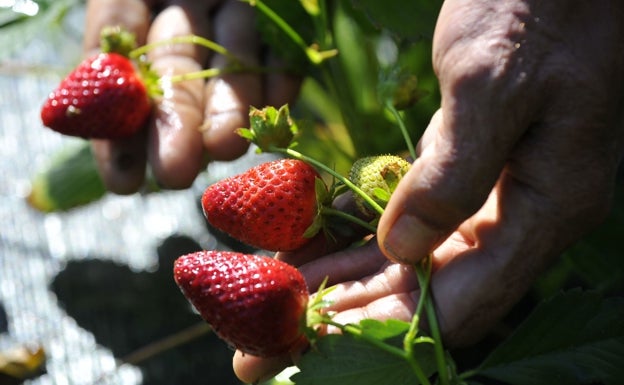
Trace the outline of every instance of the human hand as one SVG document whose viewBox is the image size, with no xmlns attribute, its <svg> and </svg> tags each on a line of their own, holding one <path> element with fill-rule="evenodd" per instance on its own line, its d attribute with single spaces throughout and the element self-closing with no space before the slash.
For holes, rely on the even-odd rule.
<svg viewBox="0 0 624 385">
<path fill-rule="evenodd" d="M 457 347 L 475 342 L 521 298 L 541 271 L 567 247 L 601 221 L 609 210 L 617 168 L 622 154 L 622 86 L 624 78 L 623 36 L 624 6 L 618 2 L 586 3 L 566 0 L 546 2 L 513 0 L 496 2 L 456 0 L 444 2 L 434 37 L 434 66 L 440 81 L 442 104 L 417 147 L 419 157 L 396 189 L 379 223 L 376 242 L 363 248 L 334 253 L 300 266 L 312 288 L 321 275 L 331 273 L 339 288 L 331 294 L 339 322 L 350 322 L 365 318 L 409 320 L 418 296 L 417 282 L 405 266 L 432 254 L 434 268 L 431 289 L 446 347 Z M 293 361 L 290 355 L 267 360 L 235 354 L 234 370 L 246 382 L 273 374 Z M 383 256 L 404 264 L 388 263 Z"/>
<path fill-rule="evenodd" d="M 433 62 L 440 82 L 442 107 L 431 122 L 418 146 L 419 157 L 392 196 L 378 227 L 378 242 L 384 253 L 392 260 L 413 263 L 433 252 L 434 264 L 439 267 L 432 280 L 432 289 L 445 341 L 450 346 L 468 344 L 477 340 L 519 300 L 542 270 L 566 248 L 603 220 L 610 207 L 616 173 L 622 154 L 623 127 L 622 106 L 624 63 L 622 51 L 624 8 L 621 2 L 515 1 L 499 2 L 452 1 L 444 3 L 434 37 Z"/>
<path fill-rule="evenodd" d="M 235 129 L 248 126 L 249 105 L 282 105 L 294 99 L 298 91 L 299 78 L 284 73 L 270 72 L 265 74 L 251 73 L 226 74 L 207 81 L 197 80 L 179 82 L 164 88 L 164 96 L 155 106 L 153 116 L 146 129 L 127 139 L 116 141 L 93 140 L 93 148 L 104 183 L 110 191 L 122 194 L 134 193 L 144 182 L 148 163 L 156 181 L 166 188 L 179 189 L 189 187 L 209 160 L 231 160 L 245 154 L 249 143 L 234 133 Z M 223 46 L 245 64 L 251 66 L 276 65 L 276 58 L 262 51 L 258 33 L 254 28 L 254 8 L 237 0 L 173 1 L 158 2 L 135 0 L 99 0 L 88 2 L 84 46 L 86 52 L 97 50 L 101 29 L 106 26 L 117 25 L 135 34 L 139 45 L 193 34 L 208 38 Z M 148 54 L 154 70 L 162 76 L 193 72 L 207 68 L 221 68 L 227 65 L 227 59 L 196 46 L 178 44 L 156 48 Z"/>
</svg>

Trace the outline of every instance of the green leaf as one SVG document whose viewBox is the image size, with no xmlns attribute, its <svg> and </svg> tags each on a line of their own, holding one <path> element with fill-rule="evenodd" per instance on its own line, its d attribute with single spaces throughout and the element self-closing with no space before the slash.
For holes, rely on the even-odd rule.
<svg viewBox="0 0 624 385">
<path fill-rule="evenodd" d="M 559 295 L 537 306 L 533 312 L 516 330 L 512 336 L 491 353 L 477 370 L 477 374 L 516 385 L 584 384 L 595 383 L 610 385 L 621 384 L 624 373 L 624 298 L 616 298 L 602 299 L 597 293 L 575 290 Z"/>
<path fill-rule="evenodd" d="M 249 116 L 251 128 L 247 129 L 239 129 L 238 134 L 256 144 L 261 151 L 271 152 L 273 147 L 282 148 L 287 148 L 291 146 L 294 138 L 298 131 L 296 123 L 291 119 L 288 105 L 286 104 L 277 109 L 271 105 L 260 109 L 251 106 Z"/>
<path fill-rule="evenodd" d="M 313 349 L 301 358 L 299 365 L 300 372 L 293 375 L 290 379 L 298 385 L 377 385 L 382 384 L 405 385 L 414 385 L 420 383 L 405 360 L 351 335 L 328 335 L 320 339 Z M 419 344 L 416 349 L 422 358 L 419 362 L 427 375 L 431 375 L 435 370 L 435 366 L 431 357 L 431 348 L 429 344 Z"/>
<path fill-rule="evenodd" d="M 363 333 L 375 339 L 384 340 L 398 336 L 407 332 L 410 326 L 409 322 L 393 319 L 389 319 L 383 322 L 373 319 L 364 319 L 359 324 Z"/>
<path fill-rule="evenodd" d="M 389 30 L 398 38 L 412 41 L 416 41 L 422 38 L 432 38 L 435 25 L 440 8 L 442 4 L 442 0 L 414 0 L 410 1 L 398 0 L 383 1 L 375 0 L 352 0 L 353 5 L 356 10 L 361 10 L 376 28 Z"/>
<path fill-rule="evenodd" d="M 305 73 L 309 66 L 308 58 L 298 45 L 271 19 L 261 12 L 257 12 L 257 26 L 262 40 L 282 59 L 289 69 L 301 73 Z M 290 26 L 309 44 L 313 43 L 314 29 L 311 17 L 304 8 L 301 2 L 297 1 L 269 0 L 263 2 L 283 19 Z"/>
<path fill-rule="evenodd" d="M 391 196 L 390 192 L 381 188 L 377 187 L 373 188 L 373 193 L 374 199 L 375 197 L 377 201 L 385 204 L 385 203 L 389 202 L 390 196 Z"/>
</svg>

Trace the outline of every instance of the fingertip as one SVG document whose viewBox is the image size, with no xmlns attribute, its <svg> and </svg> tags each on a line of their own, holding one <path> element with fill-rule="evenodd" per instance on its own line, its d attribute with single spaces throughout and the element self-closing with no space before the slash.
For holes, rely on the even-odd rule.
<svg viewBox="0 0 624 385">
<path fill-rule="evenodd" d="M 405 264 L 413 264 L 418 262 L 424 258 L 441 243 L 447 237 L 450 231 L 439 230 L 413 215 L 405 213 L 397 216 L 393 223 L 380 225 L 381 231 L 378 231 L 378 243 L 381 250 L 386 257 L 393 262 Z"/>
<path fill-rule="evenodd" d="M 143 184 L 145 179 L 146 163 L 146 151 L 143 144 L 144 138 L 142 134 L 137 137 L 133 137 L 127 140 L 119 141 L 92 140 L 92 148 L 100 176 L 104 185 L 107 190 L 116 194 L 127 195 L 137 192 Z"/>
<path fill-rule="evenodd" d="M 83 42 L 83 48 L 85 52 L 90 52 L 98 49 L 100 42 L 100 32 L 104 27 L 112 25 L 120 25 L 125 29 L 135 34 L 138 44 L 144 43 L 149 25 L 151 12 L 147 2 L 140 0 L 102 0 L 98 1 L 88 1 L 86 6 L 85 27 Z"/>
<path fill-rule="evenodd" d="M 256 384 L 269 379 L 280 373 L 284 369 L 293 364 L 289 354 L 266 358 L 259 357 L 243 353 L 241 351 L 237 350 L 234 355 L 233 360 L 233 369 L 235 374 L 242 382 L 250 384 Z"/>
<path fill-rule="evenodd" d="M 245 154 L 249 148 L 250 142 L 242 137 L 236 131 L 240 128 L 248 127 L 248 114 L 238 109 L 232 109 L 223 111 L 213 111 L 206 114 L 204 123 L 201 130 L 203 135 L 203 140 L 204 146 L 211 160 L 220 160 L 224 161 L 233 160 Z"/>
<path fill-rule="evenodd" d="M 177 90 L 173 99 L 168 102 L 175 103 L 175 110 L 159 106 L 156 110 L 156 117 L 150 129 L 150 135 L 148 143 L 148 161 L 155 180 L 164 188 L 173 189 L 184 189 L 190 187 L 199 173 L 203 170 L 207 163 L 198 127 L 201 117 L 199 110 L 193 103 L 189 103 L 184 92 Z"/>
</svg>

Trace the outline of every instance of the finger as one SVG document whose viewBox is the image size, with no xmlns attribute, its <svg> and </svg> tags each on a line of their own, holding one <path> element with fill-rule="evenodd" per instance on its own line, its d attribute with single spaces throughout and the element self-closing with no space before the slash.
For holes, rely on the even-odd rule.
<svg viewBox="0 0 624 385">
<path fill-rule="evenodd" d="M 580 207 L 567 213 L 560 210 L 558 202 L 565 201 L 543 193 L 548 190 L 542 185 L 539 189 L 518 179 L 509 173 L 505 173 L 482 209 L 465 223 L 432 254 L 437 268 L 432 277 L 431 290 L 437 308 L 440 325 L 446 343 L 450 346 L 465 346 L 475 343 L 489 331 L 495 323 L 501 320 L 529 289 L 537 277 L 562 251 L 596 224 L 605 211 L 604 199 L 587 197 L 582 200 L 597 202 L 589 208 Z M 598 186 L 602 183 L 599 179 L 588 179 L 590 185 Z M 577 191 L 569 187 L 567 195 L 576 195 Z"/>
<path fill-rule="evenodd" d="M 300 338 L 291 348 L 288 352 L 274 357 L 259 357 L 243 353 L 239 350 L 236 351 L 233 358 L 233 365 L 234 371 L 238 378 L 243 382 L 256 384 L 270 379 L 278 374 L 287 367 L 297 363 L 301 357 L 302 353 L 309 348 L 309 343 L 306 338 Z"/>
<path fill-rule="evenodd" d="M 296 98 L 300 90 L 303 77 L 291 71 L 284 67 L 284 63 L 269 51 L 266 63 L 269 70 L 265 76 L 263 81 L 264 94 L 264 104 L 278 107 L 285 104 L 292 103 Z"/>
<path fill-rule="evenodd" d="M 471 20 L 465 13 L 454 10 L 458 3 L 445 3 L 439 19 L 434 44 L 434 61 L 438 74 L 442 99 L 442 114 L 434 118 L 427 129 L 419 157 L 394 192 L 379 223 L 378 238 L 383 251 L 391 260 L 412 263 L 422 259 L 451 234 L 454 229 L 482 206 L 508 159 L 509 153 L 530 122 L 525 121 L 519 116 L 535 116 L 531 109 L 540 102 L 526 83 L 518 80 L 517 73 L 520 60 L 516 60 L 511 36 L 463 36 L 461 28 L 475 28 L 471 23 L 484 24 L 479 20 Z M 509 15 L 509 34 L 521 24 Z M 531 68 L 523 68 L 530 78 Z M 498 43 L 492 45 L 488 38 Z"/>
<path fill-rule="evenodd" d="M 273 377 L 292 364 L 292 362 L 290 354 L 285 354 L 277 357 L 263 358 L 254 356 L 237 351 L 235 352 L 233 359 L 233 367 L 235 375 L 244 383 L 256 384 L 269 379 Z"/>
<path fill-rule="evenodd" d="M 239 128 L 248 126 L 249 109 L 251 105 L 258 107 L 262 102 L 262 83 L 260 74 L 245 72 L 247 73 L 225 74 L 211 79 L 206 88 L 206 95 L 205 120 L 202 127 L 204 144 L 211 159 L 220 160 L 230 160 L 238 157 L 245 153 L 249 145 L 248 141 L 239 136 L 235 131 Z M 259 65 L 258 59 L 260 43 L 255 26 L 254 9 L 244 2 L 236 1 L 226 1 L 219 9 L 215 15 L 214 36 L 215 41 L 223 46 L 231 53 L 242 61 L 245 65 L 255 67 Z M 229 63 L 227 58 L 221 55 L 217 55 L 210 61 L 210 67 L 217 68 L 226 68 Z"/>
<path fill-rule="evenodd" d="M 208 53 L 204 48 L 191 44 L 175 44 L 156 48 L 148 54 L 152 67 L 162 78 L 163 95 L 155 105 L 153 120 L 149 128 L 148 159 L 156 180 L 162 185 L 168 188 L 178 189 L 190 186 L 205 164 L 203 157 L 200 128 L 203 118 L 203 91 L 204 83 L 202 79 L 187 80 L 171 83 L 166 82 L 172 76 L 200 71 Z M 206 2 L 181 1 L 166 8 L 155 18 L 148 36 L 148 42 L 156 42 L 180 36 L 196 35 L 209 36 L 209 27 L 206 16 L 208 11 Z"/>
<path fill-rule="evenodd" d="M 321 257 L 345 248 L 352 242 L 352 240 L 341 238 L 335 238 L 326 236 L 322 231 L 314 237 L 311 241 L 294 251 L 283 252 L 278 252 L 275 254 L 275 258 L 281 260 L 294 266 L 300 266 L 310 262 Z"/>
<path fill-rule="evenodd" d="M 100 33 L 103 28 L 109 26 L 120 26 L 125 30 L 134 34 L 139 46 L 145 42 L 151 16 L 149 7 L 144 0 L 89 0 L 86 7 L 85 26 L 83 41 L 83 47 L 85 52 L 90 52 L 96 50 L 100 44 Z"/>
<path fill-rule="evenodd" d="M 398 298 L 405 300 L 409 298 L 400 295 L 407 294 L 410 296 L 418 289 L 418 282 L 414 273 L 413 269 L 405 265 L 386 262 L 379 270 L 374 273 L 355 280 L 340 283 L 324 298 L 332 303 L 329 309 L 340 312 L 355 308 L 361 308 L 360 311 L 371 312 L 369 305 L 374 303 L 378 300 L 383 298 L 392 297 L 395 302 Z M 384 312 L 390 310 L 387 308 L 380 311 Z M 408 301 L 413 302 L 417 299 L 413 298 Z M 406 319 L 402 317 L 399 319 Z"/>
<path fill-rule="evenodd" d="M 389 319 L 395 319 L 409 322 L 416 308 L 417 299 L 419 291 L 407 293 L 398 293 L 379 298 L 371 302 L 358 307 L 350 308 L 334 314 L 333 320 L 340 324 L 348 324 L 352 323 L 356 324 L 365 319 L 374 319 L 380 321 L 385 321 Z M 327 333 L 336 333 L 339 331 L 333 327 L 328 327 Z"/>
<path fill-rule="evenodd" d="M 140 132 L 130 138 L 118 141 L 111 141 L 93 140 L 92 145 L 94 154 L 103 182 L 109 191 L 121 194 L 128 194 L 137 191 L 143 183 L 145 174 L 146 159 L 145 138 L 144 132 Z M 143 0 L 104 0 L 100 1 L 88 1 L 86 11 L 86 19 L 83 46 L 85 54 L 99 51 L 100 33 L 104 27 L 114 25 L 122 26 L 126 30 L 135 34 L 138 44 L 142 44 L 145 41 L 150 18 L 150 10 Z"/>
<path fill-rule="evenodd" d="M 346 248 L 355 242 L 362 241 L 368 234 L 370 230 L 363 230 L 361 226 L 353 225 L 342 222 L 340 224 L 333 225 L 328 223 L 327 232 L 323 231 L 319 232 L 313 239 L 302 247 L 294 251 L 286 252 L 278 252 L 275 257 L 294 266 L 300 266 L 322 257 Z M 332 206 L 338 210 L 350 213 L 355 213 L 357 209 L 351 194 L 342 194 L 333 202 Z M 325 218 L 329 223 L 332 218 Z M 376 245 L 374 247 L 378 249 Z"/>
<path fill-rule="evenodd" d="M 147 149 L 145 144 L 146 138 L 146 132 L 142 130 L 128 138 L 114 141 L 102 140 L 93 140 L 91 142 L 98 169 L 104 184 L 109 191 L 118 194 L 131 194 L 139 190 L 144 183 L 147 160 Z"/>
<path fill-rule="evenodd" d="M 432 142 L 435 136 L 436 130 L 433 129 L 429 130 L 425 130 L 425 131 L 419 140 L 415 148 L 417 158 L 421 155 L 423 150 L 429 146 Z M 429 126 L 435 127 L 439 127 L 441 123 L 442 115 L 442 109 L 438 109 L 433 115 L 430 121 Z"/>
<path fill-rule="evenodd" d="M 327 285 L 331 286 L 338 283 L 359 279 L 378 272 L 382 265 L 388 261 L 379 250 L 375 241 L 367 242 L 366 246 L 349 248 L 314 260 L 299 267 L 299 269 L 305 278 L 310 291 L 315 291 L 327 277 L 328 280 Z"/>
</svg>

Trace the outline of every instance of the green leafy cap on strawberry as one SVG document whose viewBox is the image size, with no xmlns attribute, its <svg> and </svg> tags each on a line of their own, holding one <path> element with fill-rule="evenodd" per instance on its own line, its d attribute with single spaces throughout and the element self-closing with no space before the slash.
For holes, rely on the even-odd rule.
<svg viewBox="0 0 624 385">
<path fill-rule="evenodd" d="M 249 113 L 250 123 L 250 129 L 242 128 L 238 130 L 239 135 L 249 140 L 258 146 L 259 152 L 270 152 L 276 148 L 290 148 L 293 144 L 293 140 L 298 131 L 297 125 L 291 117 L 287 103 L 278 109 L 272 106 L 269 106 L 262 109 L 258 109 L 252 106 Z"/>
<path fill-rule="evenodd" d="M 100 51 L 107 53 L 114 52 L 126 57 L 130 57 L 130 53 L 137 47 L 136 39 L 134 34 L 128 31 L 123 29 L 119 26 L 105 26 L 100 33 Z"/>
<path fill-rule="evenodd" d="M 104 53 L 117 53 L 129 59 L 133 62 L 150 98 L 162 96 L 163 92 L 160 83 L 160 76 L 151 68 L 151 64 L 147 59 L 146 55 L 136 55 L 137 44 L 135 35 L 119 26 L 105 26 L 100 33 L 100 50 Z"/>
</svg>

